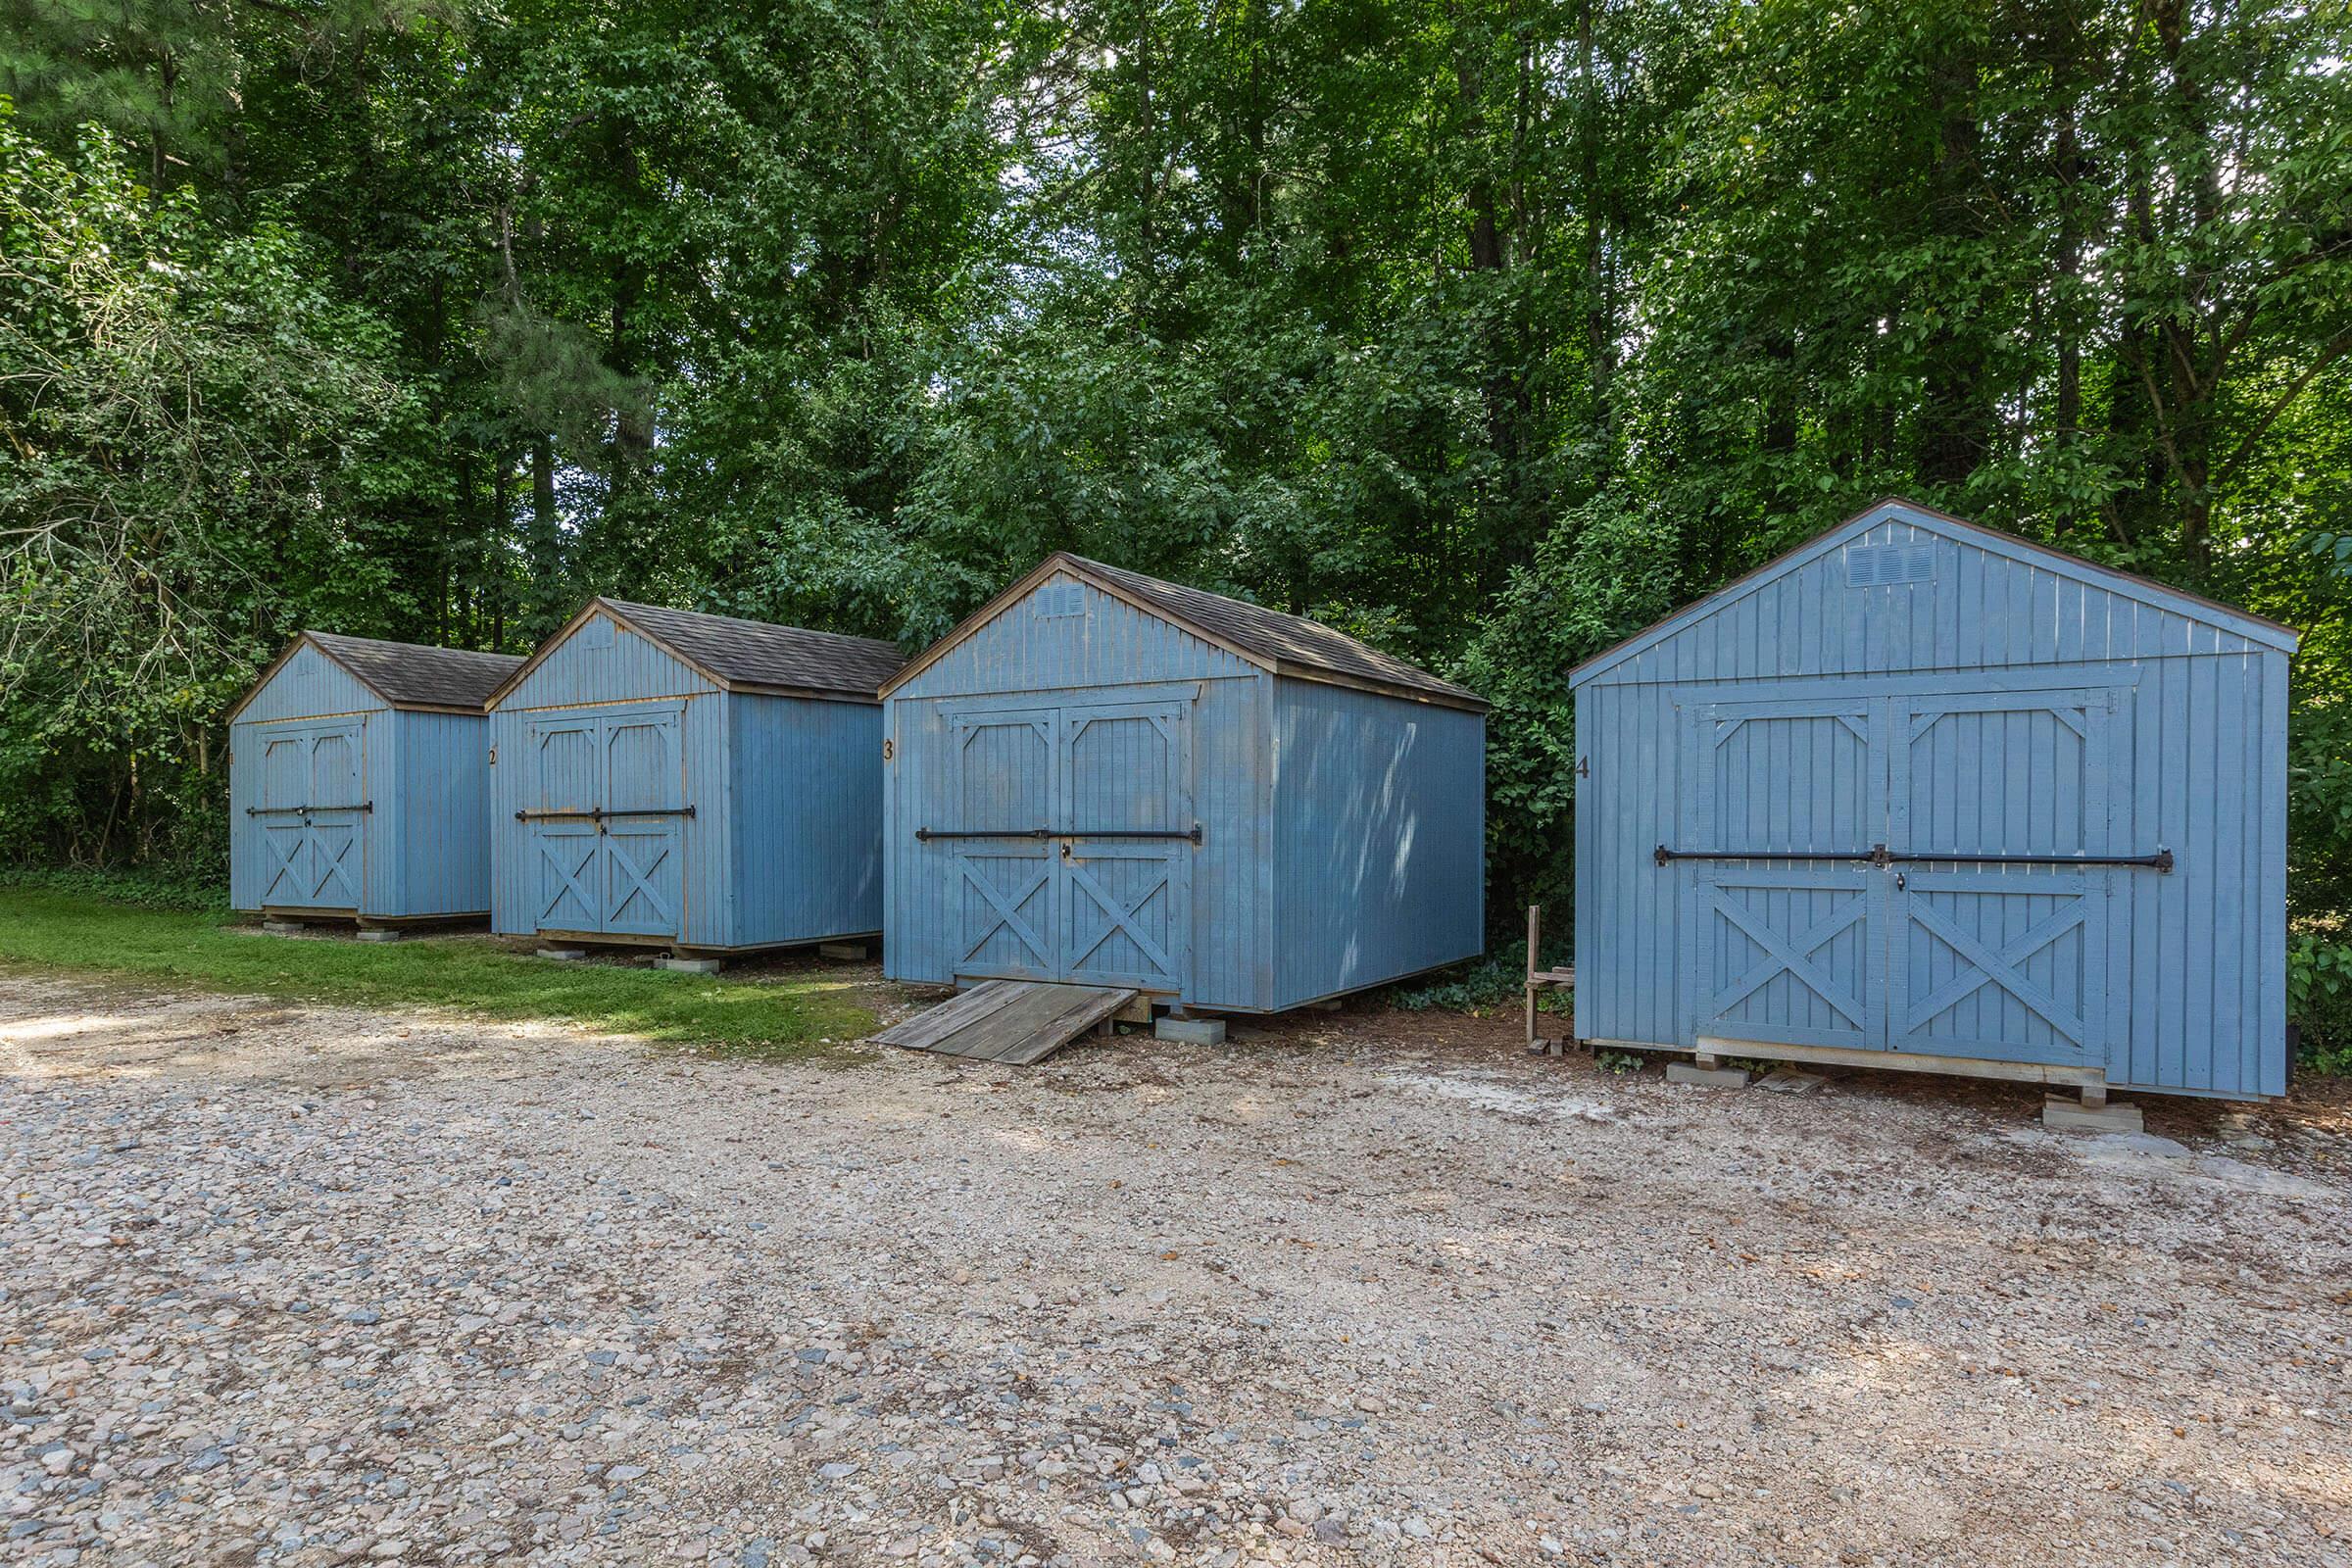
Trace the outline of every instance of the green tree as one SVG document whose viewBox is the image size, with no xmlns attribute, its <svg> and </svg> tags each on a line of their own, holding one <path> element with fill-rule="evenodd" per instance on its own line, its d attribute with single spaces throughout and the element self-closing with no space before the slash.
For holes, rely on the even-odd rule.
<svg viewBox="0 0 2352 1568">
<path fill-rule="evenodd" d="M 315 256 L 301 236 L 266 223 L 227 236 L 211 229 L 192 192 L 153 200 L 110 135 L 94 131 L 72 162 L 34 145 L 0 114 L 0 587 L 7 604 L 0 658 L 0 843 L 82 861 L 212 853 L 220 716 L 276 644 L 303 622 L 373 629 L 389 583 L 386 542 L 359 519 L 412 484 L 402 441 L 416 411 L 403 390 L 373 368 L 387 346 L 382 323 L 319 286 Z"/>
</svg>

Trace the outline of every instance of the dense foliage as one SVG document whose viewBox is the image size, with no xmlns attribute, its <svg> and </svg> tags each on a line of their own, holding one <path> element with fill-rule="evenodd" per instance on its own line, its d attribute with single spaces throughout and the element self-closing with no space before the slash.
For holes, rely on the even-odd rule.
<svg viewBox="0 0 2352 1568">
<path fill-rule="evenodd" d="M 299 625 L 524 648 L 591 591 L 613 590 L 920 642 L 1057 545 L 1307 612 L 1474 683 L 1494 698 L 1494 907 L 1564 894 L 1573 745 L 1561 673 L 1580 658 L 1890 490 L 2229 600 L 2306 629 L 2295 676 L 2293 883 L 2313 1019 L 2352 963 L 2352 12 L 2267 0 L 1492 0 L 1485 4 L 913 0 L 712 7 L 656 0 L 0 1 L 0 583 L 10 607 L 0 658 L 0 855 L 88 863 L 216 857 L 221 707 Z"/>
</svg>

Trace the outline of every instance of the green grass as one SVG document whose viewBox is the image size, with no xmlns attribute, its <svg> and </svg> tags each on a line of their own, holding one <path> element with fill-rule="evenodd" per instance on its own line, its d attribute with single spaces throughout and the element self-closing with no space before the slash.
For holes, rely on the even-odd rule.
<svg viewBox="0 0 2352 1568">
<path fill-rule="evenodd" d="M 784 1057 L 823 1052 L 823 1041 L 856 1039 L 872 1029 L 873 1015 L 856 1001 L 854 986 L 819 974 L 760 984 L 597 964 L 568 964 L 509 953 L 479 939 L 416 938 L 386 945 L 278 939 L 212 914 L 127 906 L 70 892 L 0 888 L 0 963 L 138 979 L 190 989 L 384 1009 L 424 1008 L 504 1020 L 550 1020 L 602 1032 L 628 1033 L 732 1054 Z"/>
</svg>

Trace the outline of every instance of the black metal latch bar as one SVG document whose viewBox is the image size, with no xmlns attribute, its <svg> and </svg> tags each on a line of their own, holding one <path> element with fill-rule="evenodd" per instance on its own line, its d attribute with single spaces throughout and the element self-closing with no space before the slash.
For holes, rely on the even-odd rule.
<svg viewBox="0 0 2352 1568">
<path fill-rule="evenodd" d="M 1891 857 L 1894 860 L 1921 863 L 1963 864 L 1968 863 L 2042 865 L 2118 866 L 2150 868 L 2162 873 L 2170 873 L 2176 867 L 2173 852 L 2167 847 L 2149 855 L 2132 857 L 2004 855 L 1934 854 L 1904 854 Z"/>
<path fill-rule="evenodd" d="M 274 808 L 247 807 L 248 816 L 283 814 L 309 814 L 316 811 L 347 811 L 371 812 L 373 808 L 371 801 L 350 805 L 329 805 L 323 804 Z"/>
<path fill-rule="evenodd" d="M 1045 827 L 987 830 L 942 830 L 917 827 L 914 836 L 919 841 L 976 839 L 1023 839 L 1079 838 L 1140 840 L 1185 840 L 1198 845 L 1203 841 L 1202 827 L 1197 823 L 1188 829 L 1089 829 L 1079 828 L 1055 830 Z"/>
<path fill-rule="evenodd" d="M 674 816 L 690 818 L 696 816 L 696 808 L 692 805 L 679 808 L 594 808 L 586 810 L 518 810 L 514 814 L 518 821 L 541 820 L 576 820 L 598 822 L 616 817 L 661 816 Z"/>
<path fill-rule="evenodd" d="M 2175 869 L 2175 857 L 2168 847 L 2149 855 L 2133 857 L 2010 855 L 1951 853 L 1927 854 L 1891 852 L 1884 843 L 1864 852 L 1677 851 L 1662 844 L 1656 847 L 1652 858 L 1660 867 L 1680 859 L 1715 859 L 1780 861 L 1834 860 L 1857 861 L 1883 868 L 1898 863 L 2053 865 L 2144 867 L 2168 874 Z"/>
<path fill-rule="evenodd" d="M 1743 859 L 1777 861 L 1819 860 L 1847 860 L 1884 863 L 1886 852 L 1884 846 L 1875 846 L 1872 850 L 1851 852 L 1751 852 L 1730 851 L 1678 851 L 1661 844 L 1655 848 L 1653 858 L 1661 867 L 1676 859 Z"/>
</svg>

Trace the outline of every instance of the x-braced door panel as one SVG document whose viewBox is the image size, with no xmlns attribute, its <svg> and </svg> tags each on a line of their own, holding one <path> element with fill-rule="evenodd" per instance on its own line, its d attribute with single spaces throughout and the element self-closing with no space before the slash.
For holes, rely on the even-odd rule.
<svg viewBox="0 0 2352 1568">
<path fill-rule="evenodd" d="M 619 934 L 683 935 L 681 819 L 675 812 L 685 795 L 679 751 L 680 723 L 676 711 L 604 717 L 602 738 L 606 777 L 601 929 Z"/>
<path fill-rule="evenodd" d="M 317 906 L 359 908 L 363 904 L 364 865 L 360 721 L 315 734 L 311 754 L 312 805 L 309 816 L 309 903 Z"/>
<path fill-rule="evenodd" d="M 308 903 L 308 829 L 300 811 L 307 801 L 310 779 L 310 735 L 306 732 L 271 734 L 263 744 L 257 817 L 268 858 L 266 887 L 261 901 L 264 906 L 300 906 Z"/>
<path fill-rule="evenodd" d="M 521 811 L 530 833 L 536 926 L 542 930 L 660 936 L 684 935 L 682 819 L 690 813 L 680 746 L 681 714 L 675 707 L 658 710 L 566 714 L 534 720 L 529 735 L 533 802 Z"/>
<path fill-rule="evenodd" d="M 1812 699 L 1698 704 L 1685 710 L 1685 780 L 1675 846 L 1659 845 L 1657 861 L 1684 876 L 1687 1013 L 1694 1036 L 2068 1064 L 2101 1056 L 2106 925 L 2115 876 L 2170 871 L 2170 852 L 2115 842 L 2108 732 L 2120 696 L 2110 689 L 1872 695 L 1841 687 Z"/>
<path fill-rule="evenodd" d="M 1158 703 L 1073 708 L 1062 710 L 1060 748 L 1067 817 L 1061 851 L 1064 973 L 1073 981 L 1181 992 L 1189 976 L 1194 841 L 1185 835 L 1193 828 L 1189 704 Z"/>
<path fill-rule="evenodd" d="M 2105 924 L 2115 869 L 2068 862 L 2113 857 L 2107 737 L 2116 694 L 2102 690 L 1963 694 L 1894 700 L 1890 839 L 1913 857 L 1894 867 L 1889 960 L 1891 1049 L 1954 1055 L 2073 1065 L 2103 1055 Z"/>
<path fill-rule="evenodd" d="M 1189 702 L 1173 701 L 966 711 L 950 718 L 951 768 L 941 824 L 924 824 L 921 836 L 949 842 L 956 972 L 959 977 L 1017 978 L 1122 985 L 1181 994 L 1190 973 L 1192 858 L 1200 836 L 1193 817 Z"/>
<path fill-rule="evenodd" d="M 532 849 L 535 925 L 543 930 L 598 930 L 601 847 L 597 821 L 590 814 L 602 799 L 599 725 L 595 716 L 534 721 L 530 728 L 529 747 L 535 787 L 527 820 Z"/>
<path fill-rule="evenodd" d="M 954 969 L 958 976 L 1054 980 L 1060 978 L 1058 880 L 1054 844 L 1045 835 L 1058 814 L 1056 754 L 1059 732 L 1058 712 L 1051 709 L 990 711 L 957 716 L 951 724 L 953 821 L 958 827 L 950 844 L 956 957 Z"/>
<path fill-rule="evenodd" d="M 1697 878 L 1697 914 L 1702 948 L 1697 1035 L 1861 1049 L 1874 1049 L 1880 1032 L 1881 962 L 1874 939 L 1884 917 L 1876 876 L 1867 869 L 1823 865 L 1813 869 L 1747 871 L 1730 868 L 1700 872 Z"/>
<path fill-rule="evenodd" d="M 957 975 L 1049 980 L 1061 979 L 1058 948 L 1055 942 L 1056 851 L 1054 845 L 1042 841 L 970 844 L 958 847 L 954 854 L 955 884 L 952 897 L 958 918 Z"/>
<path fill-rule="evenodd" d="M 1686 715 L 1687 792 L 1680 826 L 1686 845 L 1704 845 L 1738 858 L 1702 859 L 1690 871 L 1685 894 L 1686 927 L 1696 946 L 1684 971 L 1694 1035 L 1873 1050 L 1883 1038 L 1884 887 L 1867 865 L 1854 863 L 1878 839 L 1886 803 L 1883 708 L 1857 693 L 1842 691 L 1814 700 L 1710 704 Z"/>
<path fill-rule="evenodd" d="M 260 830 L 267 858 L 262 904 L 267 906 L 352 909 L 363 907 L 368 804 L 364 799 L 363 719 L 352 720 L 271 731 L 262 743 L 261 798 L 250 809 Z"/>
</svg>

